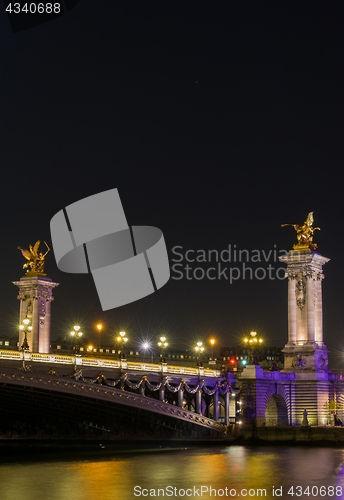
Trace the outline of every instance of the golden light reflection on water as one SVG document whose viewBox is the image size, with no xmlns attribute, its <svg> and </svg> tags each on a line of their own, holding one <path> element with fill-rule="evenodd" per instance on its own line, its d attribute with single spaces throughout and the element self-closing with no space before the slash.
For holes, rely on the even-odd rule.
<svg viewBox="0 0 344 500">
<path fill-rule="evenodd" d="M 304 486 L 341 485 L 343 481 L 344 469 L 344 449 L 321 448 L 263 447 L 230 446 L 226 447 L 188 449 L 147 453 L 138 452 L 124 455 L 110 456 L 96 460 L 67 460 L 43 463 L 39 462 L 8 464 L 2 465 L 0 469 L 0 500 L 103 500 L 145 498 L 134 496 L 134 486 L 149 490 L 165 490 L 168 485 L 179 489 L 198 488 L 206 486 L 216 489 L 235 489 L 239 492 L 242 488 L 267 489 L 267 498 L 277 498 L 272 496 L 272 487 L 283 487 L 285 492 L 287 487 L 300 484 Z M 204 493 L 202 499 L 216 498 L 208 493 Z"/>
</svg>

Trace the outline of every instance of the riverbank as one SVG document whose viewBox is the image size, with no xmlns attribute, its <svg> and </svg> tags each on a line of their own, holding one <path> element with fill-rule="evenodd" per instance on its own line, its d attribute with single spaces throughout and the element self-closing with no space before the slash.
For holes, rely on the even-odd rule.
<svg viewBox="0 0 344 500">
<path fill-rule="evenodd" d="M 286 427 L 258 427 L 254 429 L 251 427 L 242 427 L 240 433 L 243 441 L 264 442 L 299 443 L 317 443 L 332 444 L 337 442 L 344 443 L 344 428 L 340 427 L 310 426 L 290 426 Z"/>
</svg>

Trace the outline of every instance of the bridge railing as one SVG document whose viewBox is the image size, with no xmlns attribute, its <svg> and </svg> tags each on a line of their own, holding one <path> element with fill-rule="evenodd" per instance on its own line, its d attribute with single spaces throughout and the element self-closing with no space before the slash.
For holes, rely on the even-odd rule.
<svg viewBox="0 0 344 500">
<path fill-rule="evenodd" d="M 47 363 L 66 364 L 82 366 L 110 368 L 117 369 L 121 368 L 131 370 L 155 372 L 170 373 L 185 375 L 197 375 L 211 377 L 220 377 L 221 373 L 219 370 L 200 367 L 191 368 L 187 367 L 169 365 L 165 363 L 161 364 L 143 363 L 120 360 L 112 360 L 90 357 L 83 357 L 80 355 L 63 355 L 25 352 L 25 360 L 35 362 Z M 24 355 L 23 351 L 0 350 L 0 359 L 23 359 Z"/>
<path fill-rule="evenodd" d="M 18 351 L 0 351 L 0 358 L 7 359 L 22 359 L 22 353 Z"/>
</svg>

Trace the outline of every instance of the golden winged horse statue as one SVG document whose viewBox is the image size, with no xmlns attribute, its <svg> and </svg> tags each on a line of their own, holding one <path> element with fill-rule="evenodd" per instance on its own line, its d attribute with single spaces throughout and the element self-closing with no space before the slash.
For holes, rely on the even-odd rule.
<svg viewBox="0 0 344 500">
<path fill-rule="evenodd" d="M 304 223 L 284 224 L 281 225 L 282 227 L 290 225 L 293 226 L 297 233 L 298 244 L 293 246 L 294 250 L 303 250 L 307 249 L 314 250 L 317 248 L 317 245 L 313 243 L 313 234 L 315 230 L 320 230 L 320 227 L 313 228 L 313 224 L 314 220 L 313 216 L 313 212 L 310 212 L 307 217 L 306 221 Z"/>
<path fill-rule="evenodd" d="M 33 247 L 29 244 L 29 251 L 19 246 L 17 248 L 22 251 L 23 256 L 29 261 L 23 265 L 24 269 L 29 267 L 32 269 L 28 269 L 26 273 L 28 275 L 34 276 L 35 275 L 44 275 L 45 277 L 44 270 L 44 259 L 47 254 L 50 250 L 46 242 L 44 242 L 47 248 L 46 253 L 38 253 L 38 249 L 40 244 L 40 240 L 38 240 Z"/>
</svg>

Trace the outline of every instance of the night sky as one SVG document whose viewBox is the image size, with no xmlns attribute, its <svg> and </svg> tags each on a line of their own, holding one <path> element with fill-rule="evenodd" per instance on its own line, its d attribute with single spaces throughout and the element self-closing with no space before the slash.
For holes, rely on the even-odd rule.
<svg viewBox="0 0 344 500">
<path fill-rule="evenodd" d="M 50 220 L 56 212 L 79 199 L 117 187 L 129 225 L 151 225 L 162 229 L 171 260 L 176 257 L 173 248 L 184 254 L 188 250 L 236 250 L 259 251 L 263 262 L 245 264 L 254 270 L 284 267 L 273 258 L 296 243 L 295 229 L 280 224 L 303 222 L 311 210 L 320 229 L 313 237 L 320 253 L 332 260 L 324 267 L 323 296 L 324 318 L 324 341 L 334 355 L 332 367 L 343 367 L 343 237 L 344 30 L 344 6 L 339 3 L 250 1 L 182 2 L 126 2 L 81 0 L 69 13 L 37 27 L 12 33 L 3 11 L 0 20 L 1 94 L 2 254 L 0 318 L 2 334 L 15 334 L 20 314 L 16 287 L 11 283 L 22 277 L 24 260 L 17 246 L 27 247 L 40 239 L 51 247 Z M 96 321 L 104 322 L 104 342 L 110 343 L 116 332 L 124 329 L 132 342 L 166 335 L 171 346 L 187 348 L 213 337 L 225 345 L 233 345 L 254 329 L 271 345 L 283 346 L 287 341 L 287 280 L 275 278 L 240 278 L 230 284 L 228 268 L 242 266 L 239 262 L 221 262 L 221 269 L 227 268 L 227 279 L 171 279 L 159 292 L 120 308 L 102 312 L 91 275 L 76 275 L 59 272 L 52 251 L 46 258 L 45 272 L 59 284 L 52 307 L 52 338 L 65 334 L 78 322 L 91 340 Z M 190 268 L 218 266 L 217 262 L 190 263 Z M 262 251 L 273 253 L 265 263 Z M 171 278 L 181 277 L 172 270 Z"/>
</svg>

